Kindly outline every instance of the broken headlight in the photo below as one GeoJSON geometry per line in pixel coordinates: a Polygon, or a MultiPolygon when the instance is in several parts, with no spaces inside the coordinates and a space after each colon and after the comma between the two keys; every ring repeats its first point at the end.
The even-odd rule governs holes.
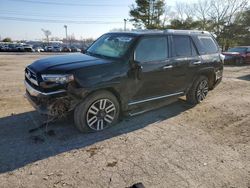
{"type": "Polygon", "coordinates": [[[48,82],[52,83],[63,84],[68,83],[74,80],[74,76],[71,74],[45,74],[41,75],[41,76],[44,82],[48,82]]]}

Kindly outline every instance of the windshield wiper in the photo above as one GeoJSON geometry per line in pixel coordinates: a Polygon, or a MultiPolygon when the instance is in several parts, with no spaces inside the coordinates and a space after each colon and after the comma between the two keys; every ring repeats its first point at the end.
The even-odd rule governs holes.
{"type": "Polygon", "coordinates": [[[86,54],[89,55],[96,57],[103,58],[112,58],[104,55],[91,52],[87,51],[86,54]]]}

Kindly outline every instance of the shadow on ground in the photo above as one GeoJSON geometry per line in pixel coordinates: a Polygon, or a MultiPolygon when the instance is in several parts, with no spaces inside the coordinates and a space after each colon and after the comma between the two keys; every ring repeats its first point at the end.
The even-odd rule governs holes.
{"type": "Polygon", "coordinates": [[[51,135],[45,134],[45,128],[29,134],[29,130],[38,126],[42,123],[43,120],[39,114],[34,111],[5,117],[0,119],[0,136],[1,140],[0,149],[0,173],[11,171],[24,166],[33,162],[75,149],[82,148],[107,139],[131,132],[147,126],[153,123],[165,120],[178,115],[191,107],[184,101],[180,99],[180,100],[170,105],[135,117],[126,117],[117,125],[104,131],[97,133],[83,134],[77,131],[73,124],[73,120],[69,119],[66,121],[57,122],[50,126],[47,130],[53,130],[51,135]]]}
{"type": "Polygon", "coordinates": [[[250,64],[244,64],[240,65],[232,64],[224,64],[224,67],[249,67],[250,65],[250,64]]]}
{"type": "Polygon", "coordinates": [[[249,75],[245,75],[237,78],[239,79],[247,81],[250,81],[250,74],[249,75]]]}

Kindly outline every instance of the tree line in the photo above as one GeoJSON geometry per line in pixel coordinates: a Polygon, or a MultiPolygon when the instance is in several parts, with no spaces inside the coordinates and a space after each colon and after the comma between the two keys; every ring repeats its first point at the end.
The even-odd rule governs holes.
{"type": "Polygon", "coordinates": [[[250,45],[250,8],[248,4],[248,0],[199,0],[195,3],[176,3],[175,7],[171,7],[166,5],[164,0],[136,0],[134,4],[130,6],[130,14],[131,18],[130,20],[137,29],[195,29],[208,31],[214,34],[223,50],[225,50],[232,46],[239,45],[250,45]]]}

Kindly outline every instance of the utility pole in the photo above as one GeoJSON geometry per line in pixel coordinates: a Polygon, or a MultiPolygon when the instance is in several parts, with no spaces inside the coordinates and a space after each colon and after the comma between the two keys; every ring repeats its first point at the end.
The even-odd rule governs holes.
{"type": "Polygon", "coordinates": [[[124,31],[126,31],[126,25],[127,19],[124,19],[124,31]]]}
{"type": "Polygon", "coordinates": [[[66,46],[68,46],[67,43],[68,43],[67,30],[67,25],[64,25],[66,36],[66,46]]]}

